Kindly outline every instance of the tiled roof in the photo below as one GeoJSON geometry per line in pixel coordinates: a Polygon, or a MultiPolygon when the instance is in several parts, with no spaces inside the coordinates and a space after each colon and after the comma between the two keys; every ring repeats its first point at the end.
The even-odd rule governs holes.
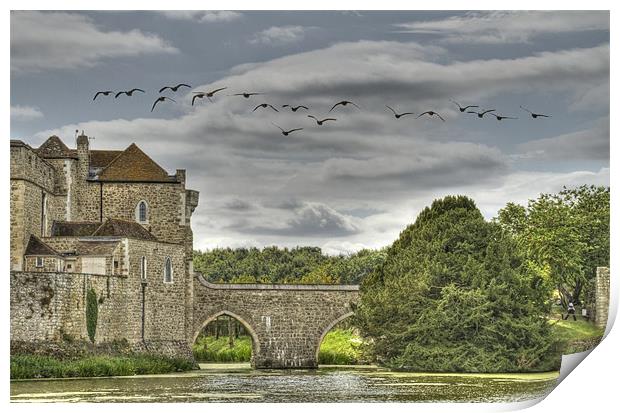
{"type": "Polygon", "coordinates": [[[39,156],[46,158],[68,158],[76,157],[75,151],[68,148],[62,141],[59,137],[54,135],[50,137],[36,150],[39,156]]]}
{"type": "Polygon", "coordinates": [[[101,224],[100,222],[78,222],[54,221],[51,229],[52,236],[89,236],[93,234],[101,224]]]}
{"type": "Polygon", "coordinates": [[[94,256],[92,255],[101,256],[109,256],[113,254],[115,248],[116,248],[120,241],[79,241],[76,246],[76,254],[82,256],[94,256]]]}
{"type": "Polygon", "coordinates": [[[103,168],[110,164],[115,158],[123,152],[119,150],[90,150],[90,168],[103,168]]]}
{"type": "Polygon", "coordinates": [[[152,241],[157,241],[157,238],[143,227],[143,226],[136,222],[108,218],[95,232],[90,235],[93,236],[114,236],[132,238],[147,240],[152,241]]]}
{"type": "Polygon", "coordinates": [[[133,143],[108,164],[98,176],[98,180],[103,181],[124,181],[155,182],[165,182],[174,181],[174,178],[169,177],[168,173],[147,155],[136,145],[133,143]]]}
{"type": "Polygon", "coordinates": [[[33,235],[30,235],[29,241],[24,255],[54,256],[59,256],[60,254],[45,243],[37,237],[33,235]]]}

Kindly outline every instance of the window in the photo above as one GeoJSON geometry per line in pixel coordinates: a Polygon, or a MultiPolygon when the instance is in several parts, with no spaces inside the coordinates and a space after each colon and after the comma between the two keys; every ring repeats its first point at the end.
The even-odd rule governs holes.
{"type": "Polygon", "coordinates": [[[138,203],[138,204],[136,208],[136,220],[140,223],[148,223],[148,207],[147,202],[143,200],[138,203]]]}
{"type": "Polygon", "coordinates": [[[164,282],[167,283],[171,283],[173,282],[172,277],[172,266],[170,257],[166,257],[164,265],[164,282]]]}
{"type": "Polygon", "coordinates": [[[146,257],[142,256],[140,262],[140,269],[141,279],[144,281],[146,281],[147,277],[146,272],[147,268],[147,264],[146,257]]]}
{"type": "Polygon", "coordinates": [[[43,257],[36,257],[36,264],[35,262],[36,267],[43,267],[43,257]]]}

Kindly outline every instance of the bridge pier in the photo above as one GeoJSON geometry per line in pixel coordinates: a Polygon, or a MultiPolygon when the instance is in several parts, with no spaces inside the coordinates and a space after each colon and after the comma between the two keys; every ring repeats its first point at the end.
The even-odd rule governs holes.
{"type": "Polygon", "coordinates": [[[321,342],[326,333],[340,321],[353,315],[352,304],[358,300],[359,287],[348,285],[291,285],[269,284],[213,284],[206,281],[201,275],[196,273],[194,279],[194,341],[205,326],[220,315],[229,315],[242,323],[253,339],[252,367],[259,369],[305,369],[318,367],[318,351],[321,342]]]}

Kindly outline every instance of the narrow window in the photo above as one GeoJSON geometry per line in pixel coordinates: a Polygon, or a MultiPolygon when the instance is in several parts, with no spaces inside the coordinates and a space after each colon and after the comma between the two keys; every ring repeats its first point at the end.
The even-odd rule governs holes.
{"type": "Polygon", "coordinates": [[[166,257],[164,267],[164,282],[167,283],[172,283],[172,268],[171,261],[170,257],[166,257]]]}
{"type": "Polygon", "coordinates": [[[146,269],[147,264],[146,257],[142,256],[144,257],[141,257],[140,266],[140,272],[142,281],[146,281],[147,278],[146,274],[147,268],[146,269]]]}
{"type": "Polygon", "coordinates": [[[140,201],[137,206],[136,211],[136,218],[138,222],[143,223],[147,223],[148,221],[148,206],[146,202],[144,201],[140,201]]]}
{"type": "Polygon", "coordinates": [[[36,257],[36,267],[43,267],[43,258],[41,257],[36,257]]]}

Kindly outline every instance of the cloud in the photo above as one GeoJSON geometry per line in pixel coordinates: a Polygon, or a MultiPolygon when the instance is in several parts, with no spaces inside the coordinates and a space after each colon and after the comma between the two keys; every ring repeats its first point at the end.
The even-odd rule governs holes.
{"type": "Polygon", "coordinates": [[[587,160],[610,161],[610,130],[609,117],[597,120],[590,129],[581,130],[549,138],[534,140],[519,145],[519,149],[522,153],[516,156],[527,158],[534,158],[575,161],[576,160],[587,160]]]}
{"type": "Polygon", "coordinates": [[[309,28],[301,26],[283,26],[279,27],[274,26],[254,34],[249,43],[277,46],[297,42],[303,40],[309,28]]]}
{"type": "Polygon", "coordinates": [[[104,59],[160,53],[175,53],[179,51],[157,35],[145,33],[138,30],[123,31],[105,31],[96,25],[92,19],[84,15],[61,12],[15,11],[11,13],[11,72],[38,71],[52,69],[69,69],[94,66],[104,59]]]}
{"type": "MultiPolygon", "coordinates": [[[[193,228],[198,247],[234,245],[234,240],[249,239],[256,245],[324,245],[332,239],[377,248],[392,242],[421,209],[435,198],[449,194],[461,193],[473,196],[487,215],[509,202],[571,181],[604,182],[606,175],[582,171],[578,178],[568,173],[526,173],[515,170],[515,162],[498,145],[507,145],[513,135],[540,136],[541,122],[499,123],[491,120],[484,122],[460,115],[448,98],[479,102],[484,99],[513,97],[530,92],[572,97],[586,85],[606,84],[609,80],[609,45],[547,52],[516,58],[451,61],[442,47],[427,47],[413,42],[361,41],[341,43],[319,49],[237,67],[216,82],[195,87],[197,91],[226,86],[236,90],[254,90],[266,93],[260,100],[221,96],[191,107],[191,91],[177,97],[182,114],[168,119],[146,118],[82,122],[40,132],[34,136],[40,141],[54,133],[70,142],[76,128],[96,138],[96,149],[117,149],[119,142],[134,142],[170,172],[178,168],[188,169],[188,187],[203,192],[202,200],[194,215],[193,228]],[[331,114],[339,120],[321,128],[303,113],[251,111],[263,98],[274,104],[306,104],[318,116],[326,114],[336,101],[347,98],[356,101],[363,109],[337,107],[331,114]],[[395,120],[385,109],[386,102],[399,110],[421,111],[433,109],[445,116],[446,122],[428,118],[395,120]],[[283,127],[303,127],[303,131],[284,137],[271,121],[283,127]],[[353,212],[362,208],[372,213],[353,212]]],[[[553,121],[563,122],[555,111],[553,121]]]]}
{"type": "Polygon", "coordinates": [[[369,249],[368,245],[361,243],[356,243],[348,241],[330,240],[321,246],[323,253],[334,256],[343,255],[349,255],[354,253],[363,249],[369,249]]]}
{"type": "Polygon", "coordinates": [[[354,222],[354,218],[343,214],[325,204],[316,202],[309,202],[300,208],[294,211],[293,217],[287,220],[284,224],[277,224],[266,226],[247,226],[248,221],[241,221],[237,226],[239,231],[254,234],[279,235],[285,236],[308,237],[315,237],[319,236],[330,237],[337,237],[349,235],[357,233],[360,230],[354,222]]]}
{"type": "Polygon", "coordinates": [[[425,21],[419,21],[397,24],[403,31],[411,33],[436,35],[441,37],[443,42],[454,43],[486,43],[490,44],[513,43],[526,43],[543,34],[561,34],[575,32],[609,30],[610,18],[609,11],[491,11],[489,12],[473,12],[467,13],[463,16],[455,16],[444,19],[425,21]]]}
{"type": "Polygon", "coordinates": [[[10,108],[10,113],[11,119],[18,121],[28,121],[41,118],[45,115],[37,108],[31,106],[13,105],[10,108]]]}
{"type": "Polygon", "coordinates": [[[227,11],[223,10],[217,11],[182,10],[181,10],[166,10],[157,12],[171,19],[182,20],[193,20],[206,23],[227,22],[233,21],[241,18],[244,14],[234,11],[227,11]]]}

